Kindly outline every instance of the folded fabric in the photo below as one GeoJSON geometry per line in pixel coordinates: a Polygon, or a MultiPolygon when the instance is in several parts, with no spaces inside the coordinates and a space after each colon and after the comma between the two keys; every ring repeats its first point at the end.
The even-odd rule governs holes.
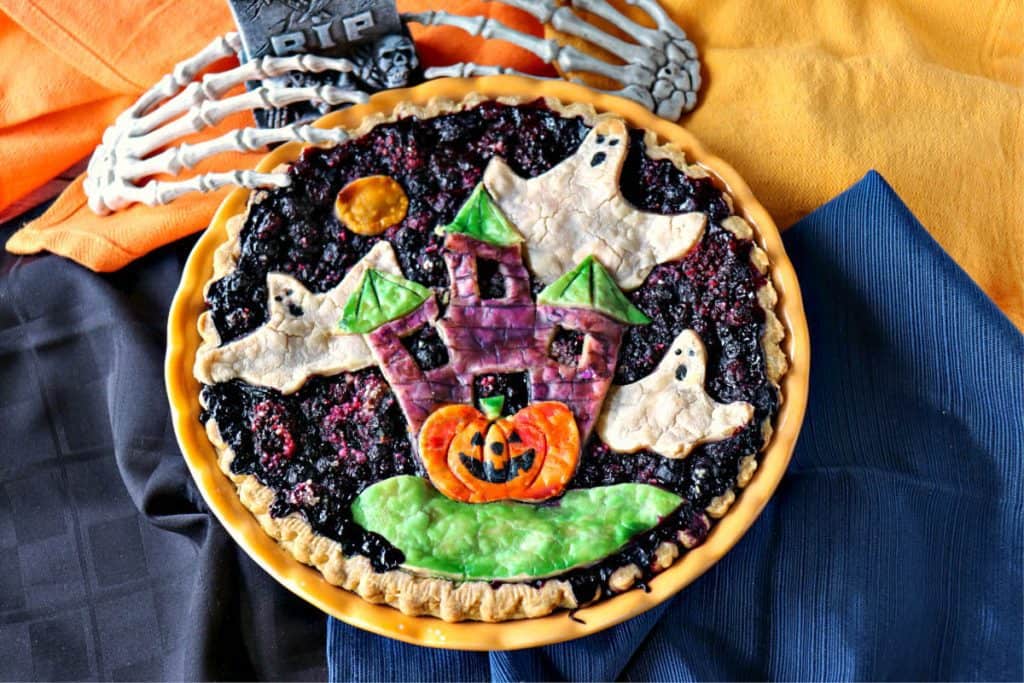
{"type": "MultiPolygon", "coordinates": [[[[0,39],[0,61],[18,66],[0,75],[0,142],[0,194],[0,210],[89,154],[113,119],[175,64],[234,26],[225,1],[138,2],[127,0],[105,5],[101,12],[94,4],[52,0],[0,0],[0,39]]],[[[114,271],[158,247],[204,228],[228,189],[205,195],[195,194],[164,207],[136,206],[103,218],[88,210],[81,178],[67,188],[50,210],[15,234],[5,245],[10,252],[24,254],[48,251],[66,256],[98,272],[114,271]]],[[[551,68],[526,51],[507,44],[468,38],[453,28],[423,28],[414,32],[425,62],[446,64],[461,61],[503,64],[527,72],[552,75],[551,68]]],[[[505,6],[464,1],[445,3],[449,11],[490,15],[525,32],[540,33],[538,23],[524,13],[505,6]]],[[[190,174],[253,167],[263,154],[226,154],[204,161],[190,174]]],[[[206,139],[253,123],[250,113],[233,116],[197,137],[206,139]]],[[[429,5],[419,0],[401,3],[404,10],[416,11],[429,5]]]]}
{"type": "MultiPolygon", "coordinates": [[[[982,0],[970,3],[948,0],[909,4],[898,0],[845,0],[838,2],[793,3],[740,0],[710,4],[696,0],[663,2],[695,41],[704,62],[705,85],[696,110],[682,121],[702,142],[737,169],[780,226],[785,228],[874,168],[882,172],[940,244],[1024,331],[1024,134],[1024,4],[1016,0],[982,0]]],[[[608,87],[608,81],[587,79],[608,87]]]]}
{"type": "Polygon", "coordinates": [[[880,175],[872,172],[854,187],[796,224],[785,239],[800,278],[811,332],[813,369],[807,416],[791,467],[770,504],[745,538],[709,572],[669,603],[603,633],[572,643],[509,653],[446,652],[405,645],[328,619],[328,665],[331,680],[1021,680],[1024,676],[1020,654],[1024,625],[1020,593],[1024,544],[1024,419],[1024,338],[921,226],[880,175]]]}
{"type": "MultiPolygon", "coordinates": [[[[21,257],[0,253],[0,681],[240,681],[323,680],[326,676],[323,614],[290,593],[245,555],[208,510],[194,486],[171,428],[163,378],[167,311],[192,243],[186,240],[164,248],[111,275],[99,275],[55,256],[21,257]]],[[[10,235],[14,226],[0,223],[0,240],[10,235]]]]}
{"type": "MultiPolygon", "coordinates": [[[[1019,326],[1024,329],[1024,121],[1024,5],[1016,0],[938,1],[911,8],[899,0],[836,0],[809,5],[741,0],[711,4],[694,0],[661,0],[671,15],[693,37],[704,60],[704,86],[697,111],[683,120],[711,149],[734,164],[782,226],[787,226],[874,167],[882,170],[939,242],[1019,326]]],[[[0,201],[0,209],[89,153],[115,113],[177,61],[231,26],[225,3],[190,0],[167,2],[120,0],[102,6],[58,0],[0,0],[0,59],[9,66],[0,77],[0,201]]],[[[97,221],[86,209],[79,184],[49,212],[7,244],[17,254],[47,250],[70,257],[95,270],[113,270],[155,247],[205,227],[219,197],[190,197],[169,208],[141,208],[97,221]]],[[[534,57],[505,43],[468,38],[455,28],[414,31],[427,64],[472,61],[501,64],[533,73],[552,73],[534,57]]],[[[400,9],[442,8],[457,13],[491,15],[523,31],[540,33],[538,24],[522,12],[480,0],[403,0],[400,9]]],[[[222,169],[253,160],[219,159],[208,167],[222,169]]]]}

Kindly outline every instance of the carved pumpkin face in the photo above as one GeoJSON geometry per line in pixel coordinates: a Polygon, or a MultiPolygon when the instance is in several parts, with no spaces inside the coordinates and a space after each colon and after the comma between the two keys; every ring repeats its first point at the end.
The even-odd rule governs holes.
{"type": "Polygon", "coordinates": [[[431,481],[438,490],[454,500],[477,503],[508,499],[527,501],[539,501],[558,495],[575,472],[579,456],[579,433],[571,410],[560,402],[544,402],[532,404],[510,417],[500,417],[500,403],[489,403],[485,399],[481,402],[488,415],[469,405],[451,405],[440,408],[429,416],[420,433],[420,453],[431,481]]]}

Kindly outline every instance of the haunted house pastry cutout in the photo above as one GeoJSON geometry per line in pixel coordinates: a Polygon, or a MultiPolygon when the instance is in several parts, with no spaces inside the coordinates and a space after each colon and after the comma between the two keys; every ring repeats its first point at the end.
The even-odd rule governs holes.
{"type": "MultiPolygon", "coordinates": [[[[329,249],[358,248],[364,255],[329,287],[269,270],[266,320],[224,343],[210,335],[197,357],[196,376],[205,383],[206,427],[242,497],[273,536],[283,539],[296,557],[316,565],[329,581],[407,611],[457,619],[496,620],[537,616],[621,591],[665,568],[708,533],[711,509],[719,516],[750,477],[777,403],[764,357],[778,358],[776,329],[766,260],[745,232],[730,229],[729,203],[668,149],[640,155],[645,177],[675,183],[690,197],[685,210],[652,202],[621,176],[631,137],[623,120],[587,114],[583,132],[573,114],[532,105],[490,104],[477,109],[439,104],[402,122],[403,148],[393,147],[398,124],[378,123],[335,150],[309,150],[289,189],[268,193],[248,222],[295,211],[288,198],[314,187],[329,249]],[[754,306],[720,321],[706,297],[714,278],[729,278],[730,306],[754,306]],[[575,139],[553,163],[544,158],[550,147],[530,137],[537,131],[575,139]],[[715,445],[726,485],[703,481],[708,443],[715,445]],[[455,156],[467,154],[449,174],[433,171],[455,156]],[[728,346],[732,339],[755,339],[754,347],[728,346]],[[255,443],[275,456],[250,452],[255,443]]],[[[240,241],[260,239],[243,228],[240,241]]]]}
{"type": "Polygon", "coordinates": [[[553,285],[535,302],[517,234],[482,186],[478,186],[450,226],[445,226],[444,255],[450,282],[445,313],[440,316],[436,296],[424,296],[420,305],[402,317],[365,329],[367,343],[406,414],[411,434],[417,435],[428,416],[442,405],[472,403],[474,379],[484,374],[528,374],[528,395],[532,401],[558,401],[571,409],[583,442],[589,436],[612,377],[623,331],[628,324],[647,323],[646,317],[627,301],[601,265],[589,257],[569,274],[566,286],[553,285]],[[422,369],[402,340],[427,326],[434,327],[447,348],[448,362],[441,367],[422,369]],[[576,365],[562,364],[549,353],[557,330],[571,330],[583,335],[582,352],[576,365]],[[501,296],[485,299],[481,286],[482,262],[495,263],[501,296]]]}

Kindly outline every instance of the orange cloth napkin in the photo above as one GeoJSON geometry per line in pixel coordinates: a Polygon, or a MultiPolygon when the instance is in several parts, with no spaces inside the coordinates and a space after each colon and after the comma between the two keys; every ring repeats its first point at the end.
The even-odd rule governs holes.
{"type": "MultiPolygon", "coordinates": [[[[704,61],[705,83],[697,110],[682,120],[710,149],[733,164],[784,228],[874,168],[880,170],[940,243],[1023,330],[1024,320],[1024,4],[1017,0],[935,0],[925,4],[893,0],[824,0],[812,3],[765,2],[761,0],[661,0],[696,43],[704,61]]],[[[0,55],[6,67],[0,77],[0,209],[89,153],[112,117],[174,64],[232,26],[225,2],[117,0],[98,5],[64,0],[0,0],[0,55]]],[[[223,194],[194,195],[162,208],[135,207],[102,220],[87,211],[79,180],[44,215],[15,235],[6,247],[19,254],[46,250],[66,255],[96,270],[113,270],[156,247],[204,227],[223,194]]],[[[473,60],[542,73],[545,65],[521,50],[441,28],[415,31],[425,62],[435,64],[473,60]]],[[[406,0],[399,7],[410,11],[432,6],[463,14],[490,14],[521,30],[540,32],[539,26],[523,13],[480,0],[406,0]]],[[[240,160],[220,158],[207,163],[211,169],[229,168],[240,160]]]]}
{"type": "MultiPolygon", "coordinates": [[[[218,35],[235,28],[227,4],[224,0],[166,0],[159,2],[120,0],[100,5],[62,0],[0,0],[0,63],[11,65],[0,71],[0,211],[92,152],[110,122],[180,60],[193,54],[218,35]]],[[[98,217],[88,209],[81,176],[63,192],[43,216],[22,228],[5,245],[10,252],[26,254],[47,251],[63,255],[97,271],[113,271],[156,248],[204,228],[228,189],[206,195],[195,193],[161,208],[135,205],[110,216],[98,217]]],[[[544,63],[525,51],[478,39],[468,39],[456,29],[440,28],[419,31],[420,48],[425,60],[436,65],[471,59],[484,63],[503,63],[536,73],[552,73],[544,63]]],[[[205,160],[193,173],[252,167],[263,154],[228,154],[205,160]]],[[[523,13],[498,5],[485,5],[492,16],[521,30],[540,33],[539,25],[523,13]]],[[[253,122],[250,113],[235,115],[198,136],[204,139],[253,122]]],[[[473,13],[478,2],[445,3],[451,11],[473,13]]],[[[407,2],[402,9],[412,11],[425,8],[427,3],[407,2]]]]}

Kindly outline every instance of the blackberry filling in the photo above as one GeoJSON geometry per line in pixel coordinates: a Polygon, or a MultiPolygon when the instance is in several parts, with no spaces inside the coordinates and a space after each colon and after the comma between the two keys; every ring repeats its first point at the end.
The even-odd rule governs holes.
{"type": "MultiPolygon", "coordinates": [[[[538,102],[519,106],[486,103],[469,110],[425,120],[410,118],[376,127],[365,136],[331,149],[310,149],[290,168],[291,186],[266,193],[251,209],[240,236],[240,253],[235,270],[209,287],[207,302],[220,337],[227,342],[252,331],[266,321],[266,275],[270,272],[290,273],[315,293],[332,289],[379,238],[356,235],[344,229],[334,216],[333,201],[340,188],[359,177],[383,173],[397,180],[411,202],[405,219],[383,235],[393,246],[406,278],[441,290],[448,279],[436,226],[450,222],[481,178],[489,160],[499,154],[521,175],[532,178],[574,153],[589,128],[579,119],[565,119],[538,102]]],[[[626,482],[652,483],[681,495],[687,501],[658,525],[600,563],[563,574],[582,603],[607,590],[607,579],[616,568],[634,562],[643,572],[641,584],[651,578],[654,549],[683,529],[700,542],[709,531],[701,510],[735,483],[739,461],[763,447],[760,424],[776,414],[778,397],[766,374],[760,342],[764,320],[755,295],[766,279],[748,262],[751,245],[719,225],[729,214],[728,204],[709,178],[689,178],[666,159],[648,158],[641,131],[633,131],[621,182],[624,196],[641,210],[668,213],[700,211],[710,216],[701,243],[683,259],[657,266],[628,298],[652,320],[651,325],[630,327],[623,338],[614,382],[633,383],[653,370],[681,330],[694,329],[708,350],[707,391],[716,401],[747,401],[755,407],[755,419],[741,432],[725,440],[699,446],[684,460],[671,460],[648,451],[631,454],[615,453],[593,436],[585,446],[572,487],[582,488],[626,482]]],[[[363,530],[351,520],[350,503],[368,485],[399,474],[420,474],[400,409],[381,374],[374,369],[327,378],[313,378],[298,392],[288,396],[235,381],[203,388],[204,421],[212,417],[235,454],[232,470],[253,475],[276,492],[272,515],[301,512],[316,532],[341,542],[344,553],[366,555],[378,571],[396,567],[403,555],[380,536],[363,530]]],[[[514,375],[481,375],[473,385],[476,398],[503,394],[507,413],[521,409],[530,399],[514,375]]],[[[447,350],[430,327],[402,340],[424,370],[447,363],[447,350]]],[[[551,356],[571,366],[582,351],[583,336],[563,329],[551,346],[551,356]]],[[[504,293],[485,263],[479,274],[483,296],[497,299],[504,293]]]]}
{"type": "Polygon", "coordinates": [[[486,300],[500,299],[506,297],[505,277],[500,273],[498,261],[482,257],[477,257],[478,283],[482,298],[486,300]]]}
{"type": "Polygon", "coordinates": [[[449,363],[449,355],[446,347],[435,327],[426,325],[415,332],[401,339],[402,343],[413,358],[421,370],[425,372],[442,367],[449,363]]]}
{"type": "Polygon", "coordinates": [[[549,349],[549,356],[563,365],[574,367],[578,366],[582,353],[585,334],[577,330],[572,330],[559,326],[556,330],[549,349]]]}
{"type": "Polygon", "coordinates": [[[502,413],[506,415],[512,415],[526,407],[530,402],[528,374],[524,372],[519,373],[489,374],[480,375],[474,378],[473,389],[473,397],[475,401],[485,398],[500,396],[504,398],[502,413]]]}
{"type": "Polygon", "coordinates": [[[376,368],[335,377],[310,379],[300,391],[287,397],[276,391],[259,388],[235,381],[204,387],[202,397],[206,409],[200,419],[215,419],[223,438],[236,454],[230,468],[237,474],[252,474],[277,493],[270,513],[277,518],[295,512],[301,513],[316,532],[340,542],[346,554],[365,554],[379,571],[392,568],[402,561],[401,553],[380,536],[365,531],[351,520],[350,504],[360,492],[373,482],[401,474],[419,473],[406,434],[405,421],[388,385],[376,368]]]}

